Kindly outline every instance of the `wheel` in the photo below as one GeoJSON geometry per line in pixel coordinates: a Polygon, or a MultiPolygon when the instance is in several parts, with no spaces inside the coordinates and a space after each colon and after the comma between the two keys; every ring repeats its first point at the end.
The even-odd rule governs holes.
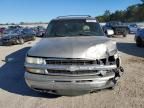
{"type": "Polygon", "coordinates": [[[115,86],[107,88],[109,90],[114,90],[115,88],[115,86]]]}
{"type": "Polygon", "coordinates": [[[129,31],[127,30],[125,30],[124,34],[123,32],[123,37],[126,37],[129,31]]]}
{"type": "Polygon", "coordinates": [[[123,37],[126,37],[126,34],[124,34],[123,37]]]}
{"type": "Polygon", "coordinates": [[[32,40],[35,40],[37,38],[34,36],[33,35],[32,40]]]}
{"type": "Polygon", "coordinates": [[[111,82],[115,84],[114,85],[110,87],[109,87],[106,89],[113,90],[114,90],[117,85],[117,84],[116,80],[115,82],[111,82]]]}
{"type": "Polygon", "coordinates": [[[22,38],[19,39],[19,44],[24,44],[24,39],[22,38]]]}
{"type": "Polygon", "coordinates": [[[128,33],[131,34],[131,30],[129,29],[128,28],[128,33]]]}
{"type": "Polygon", "coordinates": [[[42,33],[41,37],[44,37],[44,33],[42,33]]]}
{"type": "Polygon", "coordinates": [[[143,45],[142,40],[139,36],[136,40],[136,44],[138,47],[142,47],[143,45]]]}
{"type": "Polygon", "coordinates": [[[16,41],[16,44],[19,44],[20,43],[18,39],[16,39],[15,43],[16,41]]]}

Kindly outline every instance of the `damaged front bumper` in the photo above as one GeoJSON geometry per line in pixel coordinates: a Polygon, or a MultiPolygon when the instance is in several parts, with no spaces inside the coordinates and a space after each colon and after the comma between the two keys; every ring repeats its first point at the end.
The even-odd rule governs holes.
{"type": "Polygon", "coordinates": [[[31,88],[37,91],[51,93],[63,95],[78,95],[90,92],[92,92],[96,90],[112,87],[116,84],[114,82],[113,80],[115,76],[115,74],[114,73],[110,73],[103,77],[93,76],[78,77],[74,77],[54,76],[41,75],[33,74],[26,72],[25,71],[25,76],[26,82],[30,88],[31,88]]]}
{"type": "Polygon", "coordinates": [[[107,65],[103,66],[98,65],[80,66],[63,66],[45,65],[41,65],[25,64],[25,65],[27,72],[25,72],[25,79],[28,86],[33,89],[37,91],[51,93],[63,95],[76,95],[83,94],[97,90],[102,89],[113,87],[116,83],[119,77],[120,77],[120,73],[124,71],[122,69],[121,67],[117,67],[117,65],[107,65]],[[97,70],[97,72],[92,74],[91,74],[87,72],[87,74],[64,74],[54,74],[47,73],[47,69],[51,69],[64,70],[76,71],[85,70],[97,70]],[[29,70],[28,68],[42,69],[43,70],[43,74],[35,74],[28,71],[29,70]],[[102,72],[105,72],[103,75],[102,72]]]}

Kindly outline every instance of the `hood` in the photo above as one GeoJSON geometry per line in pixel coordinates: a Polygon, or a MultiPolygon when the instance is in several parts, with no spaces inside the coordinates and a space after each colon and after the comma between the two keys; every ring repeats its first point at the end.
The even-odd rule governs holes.
{"type": "Polygon", "coordinates": [[[92,59],[101,59],[107,57],[107,53],[109,50],[109,52],[114,49],[116,49],[116,45],[115,42],[111,42],[107,37],[103,36],[92,36],[86,37],[87,36],[83,37],[63,37],[49,38],[45,38],[43,39],[33,47],[29,50],[28,55],[30,56],[43,57],[47,57],[64,58],[75,58],[92,59]]]}

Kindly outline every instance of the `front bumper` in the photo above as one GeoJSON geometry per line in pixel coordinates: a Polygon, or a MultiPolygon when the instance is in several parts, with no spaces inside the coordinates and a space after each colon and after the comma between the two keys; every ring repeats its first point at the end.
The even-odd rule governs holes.
{"type": "Polygon", "coordinates": [[[113,72],[109,73],[105,76],[85,76],[79,77],[81,76],[76,77],[64,76],[54,76],[44,75],[34,74],[27,72],[25,72],[25,79],[28,86],[33,89],[38,91],[51,93],[63,95],[75,95],[84,94],[89,92],[93,92],[93,91],[106,88],[112,87],[116,84],[113,82],[114,76],[115,78],[115,73],[113,72]]]}
{"type": "Polygon", "coordinates": [[[15,39],[12,39],[8,40],[2,40],[2,44],[4,45],[8,45],[17,44],[16,40],[15,39]]]}

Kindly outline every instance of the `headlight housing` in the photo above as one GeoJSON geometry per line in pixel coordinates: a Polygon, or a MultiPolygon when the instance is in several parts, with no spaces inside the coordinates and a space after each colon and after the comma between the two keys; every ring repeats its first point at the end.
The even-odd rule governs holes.
{"type": "Polygon", "coordinates": [[[117,49],[113,49],[109,51],[110,55],[114,55],[119,51],[117,49]]]}
{"type": "Polygon", "coordinates": [[[118,51],[116,44],[116,42],[115,41],[111,41],[107,43],[107,50],[110,55],[115,55],[118,51]]]}
{"type": "Polygon", "coordinates": [[[98,59],[102,57],[100,56],[102,56],[106,53],[107,49],[106,45],[104,44],[98,44],[100,45],[96,45],[94,46],[89,48],[86,53],[86,57],[93,58],[97,58],[98,59]]]}
{"type": "Polygon", "coordinates": [[[32,57],[28,57],[27,55],[26,59],[26,63],[33,64],[44,64],[44,59],[42,58],[32,57]]]}

